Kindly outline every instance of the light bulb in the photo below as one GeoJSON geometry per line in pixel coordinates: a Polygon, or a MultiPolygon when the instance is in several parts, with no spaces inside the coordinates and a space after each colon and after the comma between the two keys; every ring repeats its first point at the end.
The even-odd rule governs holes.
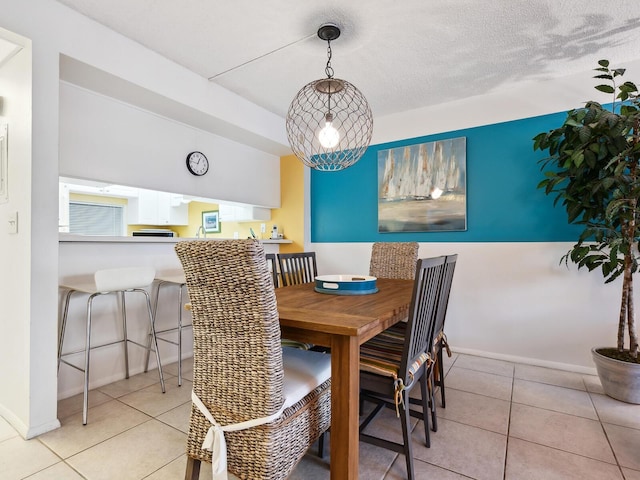
{"type": "Polygon", "coordinates": [[[332,113],[327,113],[325,119],[326,123],[319,133],[318,137],[321,145],[325,148],[333,148],[339,143],[340,137],[338,130],[332,125],[333,117],[332,113]]]}

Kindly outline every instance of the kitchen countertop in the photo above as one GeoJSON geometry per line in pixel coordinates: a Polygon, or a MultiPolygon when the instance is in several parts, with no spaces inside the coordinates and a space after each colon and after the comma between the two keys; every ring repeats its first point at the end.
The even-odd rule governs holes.
{"type": "MultiPolygon", "coordinates": [[[[205,241],[230,240],[223,238],[204,238],[172,237],[124,236],[88,236],[63,233],[59,233],[59,242],[76,242],[109,243],[176,243],[180,241],[191,240],[200,240],[205,241]]],[[[257,239],[264,244],[290,244],[293,240],[285,239],[257,239]]]]}

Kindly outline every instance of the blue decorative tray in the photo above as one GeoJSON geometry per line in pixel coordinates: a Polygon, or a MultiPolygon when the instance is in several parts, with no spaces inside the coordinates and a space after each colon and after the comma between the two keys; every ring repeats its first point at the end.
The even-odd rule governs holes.
{"type": "Polygon", "coordinates": [[[324,275],[315,277],[315,291],[321,293],[340,295],[363,295],[376,293],[378,290],[376,283],[377,278],[372,276],[356,275],[324,275]]]}

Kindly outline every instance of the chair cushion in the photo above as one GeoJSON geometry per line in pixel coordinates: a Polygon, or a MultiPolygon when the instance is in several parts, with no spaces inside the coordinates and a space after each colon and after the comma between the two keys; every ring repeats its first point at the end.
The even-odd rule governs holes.
{"type": "Polygon", "coordinates": [[[360,369],[369,372],[392,377],[397,376],[404,346],[406,323],[400,322],[387,329],[366,342],[360,348],[360,369]]]}
{"type": "Polygon", "coordinates": [[[284,372],[283,393],[285,400],[285,404],[284,409],[296,403],[331,377],[331,355],[325,353],[299,349],[295,348],[282,348],[283,354],[282,355],[284,372]]]}
{"type": "MultiPolygon", "coordinates": [[[[399,322],[382,332],[360,346],[360,369],[364,371],[394,378],[397,378],[401,362],[405,339],[406,326],[406,322],[399,322]]],[[[412,375],[419,370],[420,367],[429,360],[430,356],[425,353],[418,357],[410,367],[410,372],[412,375]]]]}

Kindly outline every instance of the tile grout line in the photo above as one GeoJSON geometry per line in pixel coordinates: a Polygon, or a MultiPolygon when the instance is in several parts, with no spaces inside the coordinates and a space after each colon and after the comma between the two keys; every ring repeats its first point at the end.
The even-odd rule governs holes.
{"type": "Polygon", "coordinates": [[[511,392],[509,404],[509,411],[508,416],[506,437],[505,450],[505,456],[503,466],[503,480],[506,480],[507,468],[508,457],[509,447],[510,431],[511,421],[511,417],[513,405],[513,400],[515,381],[515,365],[512,365],[512,371],[513,375],[512,377],[511,392]]]}
{"type": "MultiPolygon", "coordinates": [[[[621,474],[622,480],[626,479],[624,472],[616,454],[615,450],[612,445],[606,430],[604,427],[604,423],[601,418],[600,414],[593,400],[592,396],[592,392],[588,391],[589,399],[593,407],[599,422],[604,435],[610,448],[615,461],[618,468],[621,474]]],[[[586,381],[585,383],[583,377],[583,383],[585,384],[585,388],[587,388],[586,381]]]]}

